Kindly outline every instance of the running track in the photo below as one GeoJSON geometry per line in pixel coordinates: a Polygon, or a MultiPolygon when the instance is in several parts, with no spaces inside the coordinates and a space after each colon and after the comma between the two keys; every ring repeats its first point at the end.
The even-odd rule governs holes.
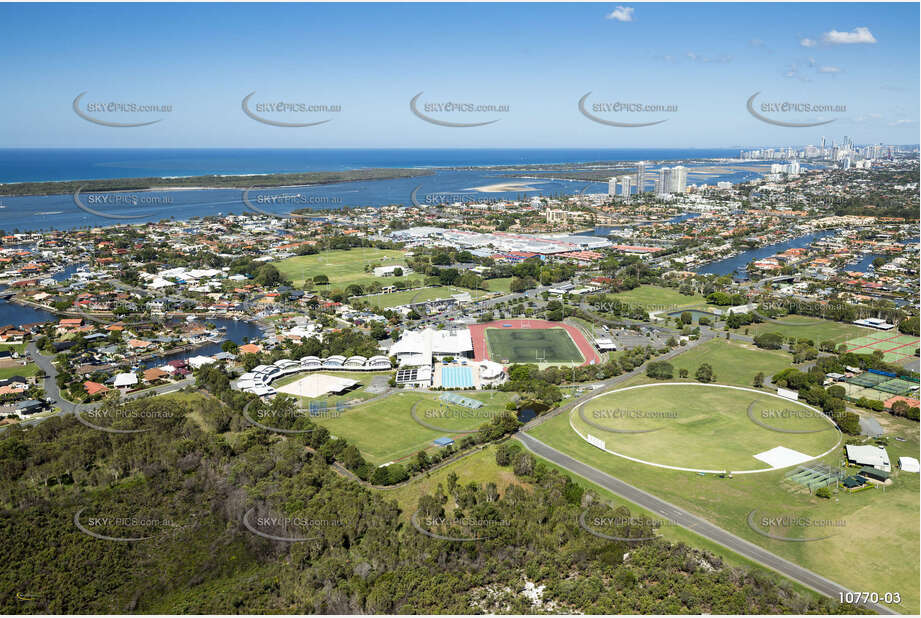
{"type": "MultiPolygon", "coordinates": [[[[586,359],[582,366],[601,363],[601,358],[579,329],[573,326],[557,322],[552,322],[536,319],[515,319],[511,320],[500,320],[482,324],[475,324],[469,326],[473,343],[475,361],[488,360],[487,347],[485,333],[487,328],[502,328],[506,325],[513,329],[527,328],[536,329],[564,328],[574,341],[582,355],[586,359]],[[527,323],[527,327],[522,326],[527,323]]],[[[489,359],[499,363],[497,359],[489,359]]]]}

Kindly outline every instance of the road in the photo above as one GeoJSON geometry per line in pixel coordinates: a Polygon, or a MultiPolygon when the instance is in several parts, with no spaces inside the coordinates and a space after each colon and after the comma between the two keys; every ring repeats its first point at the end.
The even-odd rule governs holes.
{"type": "MultiPolygon", "coordinates": [[[[101,402],[86,404],[78,404],[65,399],[58,386],[55,379],[58,373],[52,362],[53,357],[42,355],[33,342],[26,346],[26,352],[45,374],[43,385],[45,392],[45,398],[61,409],[58,415],[30,419],[19,422],[16,426],[28,426],[35,425],[49,418],[66,414],[72,414],[78,410],[82,412],[91,410],[100,406],[101,402]]],[[[148,396],[165,394],[177,391],[187,386],[194,384],[194,379],[190,377],[182,380],[135,392],[121,395],[121,399],[126,400],[148,396]]],[[[0,431],[7,427],[12,425],[0,426],[0,431]]]]}
{"type": "MultiPolygon", "coordinates": [[[[520,432],[514,435],[533,453],[651,512],[656,513],[679,525],[740,555],[777,572],[822,594],[837,600],[840,593],[852,592],[847,588],[778,556],[668,502],[643,491],[593,467],[583,463],[547,445],[526,433],[520,432]]],[[[867,603],[862,605],[881,614],[897,615],[894,610],[877,604],[867,603]]]]}

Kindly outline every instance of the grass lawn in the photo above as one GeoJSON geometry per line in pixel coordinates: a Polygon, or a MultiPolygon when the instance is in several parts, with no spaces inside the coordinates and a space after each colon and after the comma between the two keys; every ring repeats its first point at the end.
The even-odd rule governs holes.
{"type": "Polygon", "coordinates": [[[491,292],[510,293],[510,284],[514,277],[508,277],[506,278],[499,278],[484,280],[489,291],[491,292]]]}
{"type": "MultiPolygon", "coordinates": [[[[447,478],[453,471],[457,476],[459,485],[466,485],[472,482],[483,484],[494,482],[502,494],[509,485],[520,483],[510,467],[502,467],[497,464],[495,458],[496,445],[492,445],[480,451],[467,456],[461,460],[419,477],[406,485],[391,489],[375,489],[387,500],[396,500],[402,512],[401,515],[407,522],[418,506],[418,500],[422,495],[433,494],[440,482],[445,489],[447,486],[447,478]]],[[[449,502],[445,507],[447,513],[454,509],[454,498],[449,496],[449,502]]]]}
{"type": "Polygon", "coordinates": [[[485,332],[489,358],[496,362],[553,364],[558,363],[581,363],[585,360],[569,333],[564,328],[537,329],[487,328],[485,332]]]}
{"type": "MultiPolygon", "coordinates": [[[[721,479],[717,476],[659,469],[615,457],[586,443],[569,428],[567,414],[560,414],[529,432],[547,444],[584,462],[696,514],[754,543],[854,590],[900,592],[903,602],[896,609],[903,613],[917,613],[919,608],[919,565],[917,558],[919,551],[919,475],[895,472],[894,486],[851,494],[842,492],[824,500],[801,491],[795,491],[783,482],[785,471],[779,471],[721,479]],[[846,525],[834,531],[831,538],[813,542],[789,542],[767,538],[749,528],[746,517],[754,508],[762,516],[794,515],[809,519],[844,520],[846,525]]],[[[889,456],[895,462],[900,455],[919,456],[918,424],[891,417],[892,431],[907,437],[907,442],[890,441],[889,456]]],[[[837,450],[821,460],[831,466],[839,466],[842,452],[837,450]]],[[[785,530],[784,536],[813,535],[814,530],[785,530]]]]}
{"type": "Polygon", "coordinates": [[[37,375],[40,369],[36,363],[29,363],[24,366],[18,366],[20,365],[0,369],[0,379],[5,379],[14,376],[30,377],[37,375]]]}
{"type": "Polygon", "coordinates": [[[412,303],[417,303],[432,300],[449,298],[454,294],[469,293],[474,300],[486,295],[486,292],[461,288],[452,286],[437,286],[427,288],[406,290],[385,294],[371,295],[356,297],[357,299],[379,308],[389,308],[412,303]]]}
{"type": "Polygon", "coordinates": [[[762,372],[768,377],[792,365],[792,355],[786,352],[760,349],[753,345],[722,339],[713,339],[683,353],[668,361],[675,369],[676,378],[680,369],[687,369],[692,380],[698,367],[703,363],[710,364],[719,383],[751,387],[755,374],[762,372]]]}
{"type": "Polygon", "coordinates": [[[0,351],[9,351],[18,353],[21,355],[24,353],[27,343],[22,343],[20,344],[0,344],[0,351]]]}
{"type": "Polygon", "coordinates": [[[583,435],[589,433],[604,440],[607,450],[662,465],[718,471],[767,470],[771,466],[753,456],[779,445],[811,456],[818,456],[834,447],[840,436],[823,417],[798,404],[760,393],[708,386],[659,384],[617,391],[591,400],[569,413],[572,422],[583,435]],[[771,430],[749,419],[748,408],[754,403],[751,414],[762,423],[781,430],[815,431],[802,434],[788,434],[771,430]]]}
{"type": "Polygon", "coordinates": [[[842,343],[851,338],[858,337],[867,333],[869,329],[850,324],[822,319],[796,315],[791,315],[781,319],[797,325],[782,325],[771,322],[764,322],[745,327],[737,332],[743,333],[747,330],[749,335],[754,336],[766,333],[779,333],[787,337],[792,337],[810,339],[817,345],[826,340],[831,340],[838,344],[842,343]]]}
{"type": "Polygon", "coordinates": [[[642,285],[634,289],[609,295],[619,301],[634,305],[664,308],[675,306],[684,306],[705,303],[706,299],[699,295],[688,296],[681,294],[675,288],[666,288],[650,285],[642,285]]]}
{"type": "Polygon", "coordinates": [[[347,409],[341,416],[334,418],[321,418],[316,421],[327,427],[332,434],[345,439],[356,446],[370,463],[378,465],[413,455],[420,450],[437,448],[431,442],[438,437],[451,437],[457,440],[463,437],[465,431],[475,430],[496,415],[504,411],[510,396],[506,393],[495,391],[480,393],[464,392],[463,396],[479,400],[485,403],[483,407],[473,410],[456,406],[445,406],[435,393],[398,392],[368,405],[347,409]],[[413,419],[413,414],[422,422],[441,431],[427,427],[413,419]]]}
{"type": "Polygon", "coordinates": [[[383,286],[396,284],[407,281],[407,277],[375,277],[372,272],[365,272],[365,265],[372,267],[398,265],[405,267],[404,252],[397,250],[385,250],[373,248],[354,248],[349,250],[337,250],[325,251],[318,254],[293,257],[274,263],[283,277],[292,281],[297,288],[302,286],[306,278],[324,274],[329,277],[330,286],[318,286],[321,290],[327,288],[345,287],[353,283],[361,285],[375,280],[383,286]]]}

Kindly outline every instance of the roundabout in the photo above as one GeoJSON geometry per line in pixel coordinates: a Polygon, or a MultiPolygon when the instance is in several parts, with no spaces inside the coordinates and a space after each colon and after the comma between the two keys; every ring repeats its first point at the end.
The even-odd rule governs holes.
{"type": "Polygon", "coordinates": [[[627,387],[598,395],[576,406],[569,414],[569,426],[582,440],[614,456],[659,468],[699,473],[718,473],[749,474],[783,469],[825,456],[839,446],[842,436],[831,419],[814,407],[767,392],[750,388],[715,384],[665,382],[627,387]]]}

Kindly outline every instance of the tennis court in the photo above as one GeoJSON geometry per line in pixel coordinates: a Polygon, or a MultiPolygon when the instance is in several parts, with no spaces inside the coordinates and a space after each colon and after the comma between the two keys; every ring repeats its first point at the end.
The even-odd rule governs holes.
{"type": "Polygon", "coordinates": [[[910,379],[903,378],[887,372],[868,371],[859,375],[849,378],[845,382],[844,386],[847,396],[855,399],[864,398],[884,401],[890,399],[893,395],[906,396],[918,390],[918,383],[910,379]]]}
{"type": "Polygon", "coordinates": [[[888,362],[898,363],[912,357],[919,346],[919,339],[913,336],[888,332],[872,332],[845,342],[847,352],[852,352],[860,354],[870,354],[875,351],[880,351],[884,353],[883,360],[888,362]]]}

